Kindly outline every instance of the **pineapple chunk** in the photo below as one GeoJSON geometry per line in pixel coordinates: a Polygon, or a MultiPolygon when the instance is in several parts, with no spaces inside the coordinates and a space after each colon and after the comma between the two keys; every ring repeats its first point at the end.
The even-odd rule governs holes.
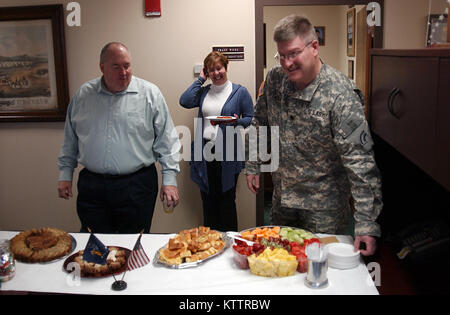
{"type": "Polygon", "coordinates": [[[249,266],[252,273],[260,276],[271,277],[281,277],[294,275],[296,271],[298,263],[296,256],[289,254],[285,249],[277,248],[271,250],[270,248],[266,248],[263,253],[258,256],[254,254],[248,257],[249,266]]]}

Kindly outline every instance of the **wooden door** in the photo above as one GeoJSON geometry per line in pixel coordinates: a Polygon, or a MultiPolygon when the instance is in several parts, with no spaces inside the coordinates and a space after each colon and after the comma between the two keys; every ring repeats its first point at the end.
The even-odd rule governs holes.
{"type": "Polygon", "coordinates": [[[436,148],[436,180],[448,190],[450,191],[450,90],[449,86],[450,78],[450,58],[440,58],[439,88],[437,114],[436,148]]]}
{"type": "Polygon", "coordinates": [[[366,17],[367,19],[366,5],[362,9],[357,12],[356,23],[357,21],[356,32],[356,55],[355,78],[355,82],[358,87],[363,93],[365,97],[366,107],[366,115],[367,117],[368,105],[368,94],[369,90],[368,85],[368,75],[370,71],[369,66],[368,60],[370,45],[370,35],[368,34],[366,17]]]}
{"type": "Polygon", "coordinates": [[[373,56],[372,75],[373,85],[371,105],[372,123],[373,130],[401,153],[430,175],[434,173],[436,122],[437,94],[439,58],[426,57],[373,56]]]}
{"type": "Polygon", "coordinates": [[[370,121],[372,130],[392,146],[395,147],[396,143],[395,141],[396,137],[398,124],[396,118],[389,112],[387,104],[390,94],[393,88],[393,83],[389,80],[391,77],[391,73],[395,67],[396,62],[392,57],[378,56],[372,56],[371,74],[372,86],[370,105],[371,119],[370,121]]]}
{"type": "Polygon", "coordinates": [[[401,59],[395,70],[394,75],[399,92],[391,96],[391,108],[393,112],[397,117],[399,126],[396,140],[398,150],[426,172],[431,175],[434,173],[435,163],[434,149],[437,100],[438,69],[439,63],[437,58],[419,58],[409,57],[401,59]]]}

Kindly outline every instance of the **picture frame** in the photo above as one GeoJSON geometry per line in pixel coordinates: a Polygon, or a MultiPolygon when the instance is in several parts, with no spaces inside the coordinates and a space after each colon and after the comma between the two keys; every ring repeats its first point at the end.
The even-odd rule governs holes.
{"type": "Polygon", "coordinates": [[[354,61],[352,60],[348,60],[348,76],[350,79],[354,79],[354,61]]]}
{"type": "Polygon", "coordinates": [[[325,26],[316,26],[314,27],[317,35],[319,46],[324,46],[325,44],[325,26]]]}
{"type": "Polygon", "coordinates": [[[439,44],[447,43],[448,35],[449,37],[448,30],[448,14],[432,14],[428,16],[427,41],[427,47],[433,46],[439,44]]]}
{"type": "Polygon", "coordinates": [[[53,5],[10,7],[3,7],[0,19],[0,122],[43,121],[64,121],[69,101],[64,26],[64,8],[62,4],[53,5]]]}
{"type": "Polygon", "coordinates": [[[356,14],[356,10],[357,9],[353,8],[347,11],[347,38],[346,36],[347,42],[347,56],[351,57],[355,56],[355,52],[356,26],[355,18],[356,14]]]}

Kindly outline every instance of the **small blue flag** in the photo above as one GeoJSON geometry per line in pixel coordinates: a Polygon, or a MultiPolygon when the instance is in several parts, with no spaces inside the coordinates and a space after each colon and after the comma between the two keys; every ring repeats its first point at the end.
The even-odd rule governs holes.
{"type": "Polygon", "coordinates": [[[90,237],[84,250],[83,256],[83,260],[94,263],[102,265],[105,265],[107,257],[108,257],[109,251],[105,245],[92,233],[91,233],[90,237]]]}

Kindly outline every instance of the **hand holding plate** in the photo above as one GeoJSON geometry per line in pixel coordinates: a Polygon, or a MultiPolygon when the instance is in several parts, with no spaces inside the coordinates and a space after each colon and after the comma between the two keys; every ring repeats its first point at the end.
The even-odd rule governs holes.
{"type": "Polygon", "coordinates": [[[237,114],[234,114],[234,116],[209,116],[205,118],[208,119],[209,119],[211,124],[211,125],[215,126],[216,125],[233,123],[236,122],[239,117],[237,114]]]}

